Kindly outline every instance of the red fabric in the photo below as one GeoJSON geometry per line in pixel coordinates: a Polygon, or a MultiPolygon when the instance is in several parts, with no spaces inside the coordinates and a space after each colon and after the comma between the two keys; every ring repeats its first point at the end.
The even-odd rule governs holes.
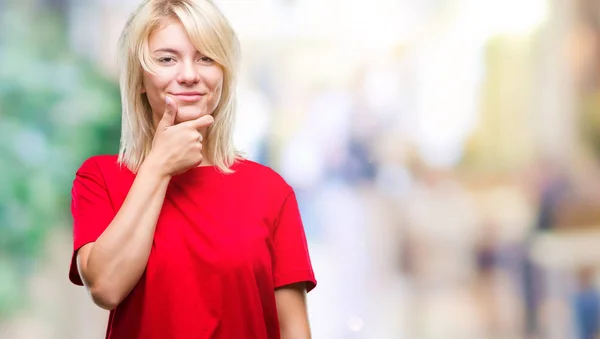
{"type": "MultiPolygon", "coordinates": [[[[158,222],[146,270],[138,283],[127,298],[111,312],[106,337],[110,339],[205,339],[276,339],[280,337],[274,293],[274,288],[297,282],[307,282],[309,292],[316,284],[309,256],[304,230],[293,190],[279,175],[269,168],[244,159],[233,166],[236,173],[229,175],[222,174],[212,167],[195,168],[171,180],[158,222]]],[[[83,245],[95,241],[111,221],[122,204],[136,175],[116,163],[116,156],[96,156],[86,160],[77,172],[72,191],[72,203],[74,247],[70,270],[70,281],[82,286],[75,262],[76,251],[83,245]]]]}

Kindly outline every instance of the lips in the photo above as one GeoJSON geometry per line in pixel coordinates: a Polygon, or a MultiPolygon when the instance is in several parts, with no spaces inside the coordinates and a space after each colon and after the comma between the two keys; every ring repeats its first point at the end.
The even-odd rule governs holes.
{"type": "Polygon", "coordinates": [[[199,92],[193,92],[189,91],[191,92],[182,92],[170,94],[178,100],[184,102],[195,102],[200,100],[204,94],[199,92]]]}

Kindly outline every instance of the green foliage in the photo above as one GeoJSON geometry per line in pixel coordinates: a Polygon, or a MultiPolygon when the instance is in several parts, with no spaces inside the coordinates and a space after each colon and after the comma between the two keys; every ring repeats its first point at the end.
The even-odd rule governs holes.
{"type": "Polygon", "coordinates": [[[67,34],[59,14],[19,7],[4,8],[0,14],[0,112],[0,319],[10,315],[26,302],[25,280],[43,252],[44,241],[52,230],[58,227],[70,228],[70,191],[75,171],[86,157],[101,153],[115,153],[118,149],[120,122],[120,107],[118,87],[114,81],[105,77],[89,62],[70,51],[66,42],[67,34]]]}

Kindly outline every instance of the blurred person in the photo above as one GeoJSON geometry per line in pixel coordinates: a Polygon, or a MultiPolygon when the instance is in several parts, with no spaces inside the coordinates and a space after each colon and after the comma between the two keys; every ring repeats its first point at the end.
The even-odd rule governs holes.
{"type": "MultiPolygon", "coordinates": [[[[524,240],[524,248],[530,248],[537,235],[541,233],[551,231],[557,226],[558,212],[572,190],[566,170],[558,160],[544,158],[537,166],[537,180],[534,180],[538,203],[534,226],[524,240]]],[[[522,277],[523,299],[525,311],[525,330],[527,338],[537,338],[541,329],[539,312],[547,293],[547,288],[544,276],[547,272],[528,256],[524,256],[522,264],[522,277]]]]}
{"type": "Polygon", "coordinates": [[[474,289],[482,317],[483,327],[487,337],[494,338],[510,335],[516,336],[519,331],[518,321],[514,315],[520,313],[516,304],[517,294],[512,288],[507,263],[502,263],[508,258],[502,258],[503,253],[511,252],[515,249],[507,245],[502,238],[501,229],[502,225],[496,220],[484,217],[481,228],[474,245],[476,274],[474,289]]]}
{"type": "Polygon", "coordinates": [[[573,303],[576,331],[578,339],[597,339],[600,335],[600,294],[594,284],[594,280],[596,272],[593,268],[587,267],[582,269],[578,272],[577,279],[579,284],[579,288],[574,297],[573,303]]]}
{"type": "Polygon", "coordinates": [[[306,307],[306,292],[317,286],[294,190],[274,170],[243,158],[232,146],[232,135],[235,112],[235,88],[238,65],[239,43],[233,28],[210,0],[145,0],[130,17],[120,39],[122,114],[121,148],[118,155],[97,155],[86,160],[77,171],[72,188],[72,204],[74,247],[69,276],[72,283],[86,287],[95,304],[110,311],[106,337],[110,339],[161,338],[310,338],[310,332],[306,307]]]}

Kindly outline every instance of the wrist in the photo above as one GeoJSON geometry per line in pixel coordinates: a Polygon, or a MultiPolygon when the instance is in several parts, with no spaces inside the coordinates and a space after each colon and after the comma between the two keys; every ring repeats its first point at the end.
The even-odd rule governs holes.
{"type": "Polygon", "coordinates": [[[171,176],[165,169],[165,167],[160,160],[154,157],[150,153],[143,162],[139,169],[138,174],[148,175],[156,177],[159,179],[165,179],[170,180],[171,176]]]}

